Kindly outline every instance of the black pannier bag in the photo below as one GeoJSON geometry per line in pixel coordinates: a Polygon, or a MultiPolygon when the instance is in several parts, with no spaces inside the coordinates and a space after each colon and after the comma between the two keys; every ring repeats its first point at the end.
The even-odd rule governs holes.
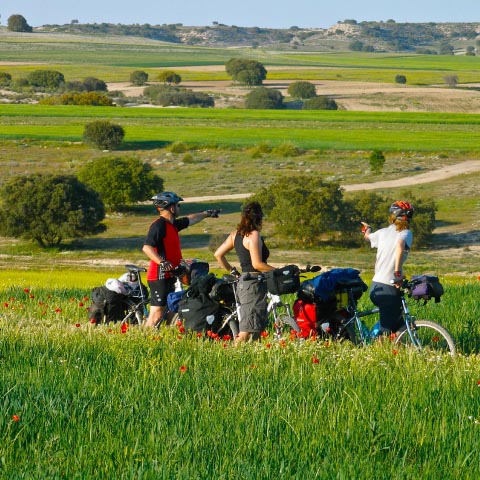
{"type": "Polygon", "coordinates": [[[444,289],[437,276],[427,275],[419,275],[417,276],[412,276],[410,281],[417,282],[411,291],[411,296],[416,300],[423,300],[427,301],[434,297],[435,303],[439,303],[442,295],[444,294],[444,289]]]}
{"type": "Polygon", "coordinates": [[[300,271],[297,265],[289,265],[266,272],[263,274],[267,284],[268,291],[272,294],[279,295],[293,293],[297,291],[300,285],[300,271]]]}
{"type": "Polygon", "coordinates": [[[178,314],[183,321],[185,329],[203,333],[209,331],[217,332],[220,327],[221,320],[220,315],[220,304],[212,299],[209,295],[202,293],[201,295],[195,296],[184,295],[179,302],[178,314]]]}
{"type": "Polygon", "coordinates": [[[94,319],[97,324],[121,321],[125,317],[128,306],[127,302],[128,296],[110,290],[104,286],[92,288],[92,295],[91,295],[93,304],[89,306],[88,313],[90,321],[94,319]]]}

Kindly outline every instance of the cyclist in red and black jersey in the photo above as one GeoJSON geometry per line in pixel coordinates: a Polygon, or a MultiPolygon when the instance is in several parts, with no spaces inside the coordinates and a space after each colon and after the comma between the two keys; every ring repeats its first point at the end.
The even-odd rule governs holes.
{"type": "Polygon", "coordinates": [[[184,229],[199,222],[208,217],[218,217],[219,210],[209,210],[189,215],[185,217],[179,218],[180,210],[179,202],[184,199],[172,192],[162,192],[151,198],[160,216],[151,224],[143,247],[143,251],[151,261],[147,273],[147,279],[151,294],[150,312],[145,325],[153,328],[161,320],[166,308],[168,293],[174,291],[175,283],[175,278],[172,271],[179,266],[182,256],[179,232],[184,229]]]}

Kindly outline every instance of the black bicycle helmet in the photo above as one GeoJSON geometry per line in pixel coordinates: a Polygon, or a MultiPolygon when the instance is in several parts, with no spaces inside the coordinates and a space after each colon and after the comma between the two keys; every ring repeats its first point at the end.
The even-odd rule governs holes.
{"type": "Polygon", "coordinates": [[[414,214],[414,208],[410,203],[402,201],[396,201],[391,205],[389,209],[389,213],[394,215],[396,219],[402,220],[406,221],[411,219],[414,214]]]}
{"type": "Polygon", "coordinates": [[[175,192],[163,192],[157,194],[151,198],[155,207],[163,209],[167,208],[170,204],[176,204],[181,201],[183,201],[183,198],[178,196],[175,192]]]}

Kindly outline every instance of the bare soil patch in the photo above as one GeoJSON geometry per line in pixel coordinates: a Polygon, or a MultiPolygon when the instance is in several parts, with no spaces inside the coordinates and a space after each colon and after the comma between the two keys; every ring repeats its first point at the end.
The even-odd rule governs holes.
{"type": "MultiPolygon", "coordinates": [[[[478,84],[463,85],[470,88],[449,88],[437,85],[427,86],[406,86],[397,84],[327,80],[317,81],[309,81],[316,85],[317,94],[328,96],[334,99],[342,110],[363,111],[447,112],[480,113],[480,93],[473,88],[478,88],[478,84]]],[[[217,107],[226,107],[235,104],[243,103],[243,99],[250,89],[229,81],[214,81],[182,82],[180,86],[196,91],[202,91],[215,94],[217,107]]],[[[107,84],[110,91],[115,90],[122,91],[126,96],[137,97],[141,96],[144,87],[136,87],[127,82],[107,84]]],[[[278,89],[284,96],[288,95],[287,91],[292,80],[279,81],[275,80],[265,80],[264,85],[270,88],[278,89]]],[[[215,71],[224,70],[222,66],[182,67],[183,70],[215,71]]],[[[156,84],[149,81],[150,85],[156,84]]]]}

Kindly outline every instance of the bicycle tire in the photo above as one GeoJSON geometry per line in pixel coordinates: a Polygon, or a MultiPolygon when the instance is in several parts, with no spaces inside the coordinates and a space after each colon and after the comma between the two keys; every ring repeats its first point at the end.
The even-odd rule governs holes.
{"type": "MultiPolygon", "coordinates": [[[[414,325],[415,325],[414,332],[419,343],[416,347],[423,350],[441,353],[448,353],[453,357],[455,354],[455,344],[453,339],[445,328],[433,321],[420,319],[421,320],[415,320],[414,325]]],[[[395,345],[412,346],[413,343],[406,326],[402,326],[400,330],[396,332],[395,345]]]]}
{"type": "Polygon", "coordinates": [[[277,318],[277,322],[281,325],[287,325],[291,327],[294,331],[298,333],[302,331],[298,324],[294,318],[284,313],[280,314],[279,314],[277,318]]]}

